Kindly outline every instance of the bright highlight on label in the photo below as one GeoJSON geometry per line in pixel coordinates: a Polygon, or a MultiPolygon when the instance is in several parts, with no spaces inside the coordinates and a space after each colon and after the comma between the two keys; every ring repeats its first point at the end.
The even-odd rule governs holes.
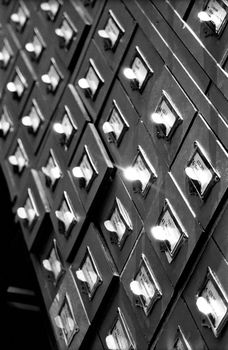
{"type": "Polygon", "coordinates": [[[85,177],[80,167],[78,165],[76,168],[75,166],[72,170],[72,172],[73,176],[80,179],[81,178],[85,178],[85,177]]]}

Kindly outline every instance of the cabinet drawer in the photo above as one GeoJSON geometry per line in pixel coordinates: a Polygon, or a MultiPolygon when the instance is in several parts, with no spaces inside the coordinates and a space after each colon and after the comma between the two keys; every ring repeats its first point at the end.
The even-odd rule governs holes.
{"type": "Polygon", "coordinates": [[[227,189],[227,181],[226,171],[228,163],[227,153],[219,141],[214,135],[212,131],[208,126],[201,115],[198,114],[171,168],[171,174],[174,180],[180,188],[185,199],[189,204],[203,228],[206,228],[212,218],[224,195],[227,189]]]}

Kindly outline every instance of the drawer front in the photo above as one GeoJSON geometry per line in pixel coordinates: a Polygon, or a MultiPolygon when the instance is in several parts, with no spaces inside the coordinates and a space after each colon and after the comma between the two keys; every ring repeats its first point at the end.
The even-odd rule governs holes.
{"type": "Polygon", "coordinates": [[[105,246],[103,245],[98,231],[94,225],[90,224],[84,235],[83,241],[74,258],[71,266],[71,270],[77,285],[89,318],[91,322],[99,315],[107,301],[107,299],[116,287],[119,278],[111,258],[105,246]]]}
{"type": "Polygon", "coordinates": [[[67,68],[73,69],[77,60],[79,56],[83,45],[86,39],[88,34],[91,27],[91,20],[84,13],[79,11],[69,0],[62,8],[54,26],[55,40],[56,41],[55,46],[56,53],[62,60],[67,68]]]}
{"type": "Polygon", "coordinates": [[[134,315],[132,308],[124,290],[121,283],[118,292],[114,295],[112,299],[108,309],[104,307],[104,313],[102,323],[98,328],[98,332],[100,336],[104,349],[117,349],[119,350],[124,348],[127,349],[148,349],[148,344],[145,339],[141,330],[140,325],[137,321],[134,315]]]}
{"type": "Polygon", "coordinates": [[[27,175],[34,163],[34,157],[31,152],[30,148],[29,148],[24,135],[22,129],[19,129],[16,134],[6,153],[2,164],[9,190],[13,198],[14,198],[21,193],[23,184],[26,180],[27,175]]]}
{"type": "Polygon", "coordinates": [[[136,109],[141,116],[146,115],[147,111],[148,104],[151,98],[151,91],[152,87],[156,85],[162,69],[164,63],[160,56],[151,43],[140,29],[138,28],[135,33],[131,41],[130,45],[123,61],[120,68],[119,73],[119,77],[125,88],[136,109]]]}
{"type": "Polygon", "coordinates": [[[50,208],[46,197],[45,192],[41,184],[36,170],[32,169],[27,178],[26,184],[23,185],[23,189],[18,197],[15,205],[16,211],[16,219],[20,224],[27,247],[29,251],[34,248],[37,243],[42,238],[44,231],[49,229],[49,216],[50,208]]]}
{"type": "Polygon", "coordinates": [[[7,27],[4,27],[3,33],[0,38],[0,95],[1,97],[4,93],[4,88],[7,81],[10,73],[13,68],[14,63],[17,56],[17,48],[11,36],[10,29],[9,31],[7,27]]]}
{"type": "Polygon", "coordinates": [[[66,174],[63,179],[60,185],[54,202],[52,206],[51,217],[56,234],[61,250],[63,256],[66,261],[72,252],[75,248],[76,244],[84,231],[83,230],[86,218],[85,211],[79,198],[78,194],[72,184],[69,178],[68,174],[66,174]]]}
{"type": "Polygon", "coordinates": [[[4,159],[11,144],[12,143],[16,133],[16,130],[12,115],[11,114],[5,104],[3,104],[1,109],[0,120],[0,149],[1,159],[4,159]]]}
{"type": "Polygon", "coordinates": [[[74,281],[71,272],[67,271],[65,276],[61,284],[54,300],[49,310],[49,313],[52,323],[59,349],[64,350],[68,348],[69,346],[78,350],[86,335],[90,325],[88,318],[81,300],[79,292],[77,286],[74,281]]]}
{"type": "Polygon", "coordinates": [[[156,83],[150,91],[151,95],[148,105],[148,111],[143,119],[145,125],[149,131],[158,150],[160,155],[165,161],[168,167],[170,166],[185,135],[192,121],[196,114],[196,110],[190,100],[169,70],[165,65],[156,83]]]}
{"type": "Polygon", "coordinates": [[[222,199],[227,189],[227,183],[226,172],[228,161],[227,154],[219,141],[214,135],[201,116],[198,114],[171,168],[171,174],[174,180],[180,188],[184,197],[189,203],[189,204],[203,228],[206,228],[222,199]]]}
{"type": "Polygon", "coordinates": [[[168,320],[168,322],[161,334],[155,348],[157,350],[161,350],[168,349],[166,350],[179,349],[196,349],[207,350],[208,348],[205,343],[194,320],[191,315],[191,314],[182,298],[180,298],[177,303],[168,320]]]}
{"type": "Polygon", "coordinates": [[[164,180],[164,184],[151,206],[145,221],[145,229],[152,246],[161,260],[163,266],[166,271],[173,286],[175,287],[180,277],[185,274],[186,266],[201,236],[204,232],[200,226],[182,197],[169,174],[168,173],[164,180]]]}
{"type": "Polygon", "coordinates": [[[136,319],[140,323],[146,338],[149,343],[158,324],[169,303],[173,293],[173,289],[167,275],[162,267],[158,258],[155,252],[151,246],[148,238],[145,232],[143,231],[121,275],[121,280],[128,297],[130,300],[136,319]]]}
{"type": "Polygon", "coordinates": [[[23,128],[25,137],[31,148],[32,153],[35,155],[38,151],[42,140],[46,131],[49,121],[50,116],[48,107],[44,100],[40,90],[39,85],[35,85],[32,95],[30,95],[29,99],[21,115],[20,122],[21,128],[23,128]]]}
{"type": "Polygon", "coordinates": [[[56,295],[66,273],[66,269],[64,261],[62,257],[60,249],[57,241],[55,235],[52,225],[49,225],[49,227],[41,227],[44,232],[43,236],[38,245],[32,248],[31,257],[41,291],[45,304],[46,308],[49,309],[56,295]]]}
{"type": "Polygon", "coordinates": [[[20,53],[10,74],[8,77],[8,81],[5,87],[5,102],[8,108],[12,114],[15,122],[17,122],[26,103],[28,99],[36,81],[36,76],[24,52],[20,52],[20,53]]]}
{"type": "Polygon", "coordinates": [[[201,42],[212,55],[218,63],[220,63],[227,49],[228,27],[227,23],[228,17],[228,5],[226,2],[218,0],[207,0],[202,2],[196,2],[192,8],[190,13],[186,21],[198,37],[201,42]]]}
{"type": "Polygon", "coordinates": [[[111,154],[115,162],[118,166],[122,166],[126,165],[128,158],[129,154],[128,150],[128,146],[134,144],[135,130],[137,127],[139,120],[139,116],[135,110],[130,100],[118,80],[116,80],[110,93],[108,97],[100,119],[99,121],[98,128],[104,142],[111,154]]]}
{"type": "Polygon", "coordinates": [[[52,122],[50,131],[52,136],[56,143],[56,147],[65,166],[68,166],[69,162],[72,157],[79,142],[83,134],[87,124],[90,120],[88,115],[82,102],[76,90],[72,84],[68,84],[64,93],[59,103],[52,122]]]}
{"type": "Polygon", "coordinates": [[[221,349],[226,347],[228,337],[227,328],[228,305],[227,298],[228,291],[227,274],[227,263],[213,241],[214,240],[210,240],[200,260],[197,265],[194,273],[183,293],[183,296],[202,335],[209,349],[221,349]]]}
{"type": "Polygon", "coordinates": [[[57,105],[60,98],[65,88],[69,78],[69,73],[64,66],[60,60],[56,57],[52,57],[47,60],[43,66],[41,75],[40,76],[40,86],[41,92],[49,106],[50,114],[52,114],[57,105]]]}
{"type": "Polygon", "coordinates": [[[153,202],[156,195],[159,191],[164,180],[164,176],[167,172],[167,168],[163,160],[158,154],[154,144],[150,136],[143,123],[140,121],[134,131],[134,137],[126,150],[126,154],[128,154],[128,158],[126,163],[120,170],[121,176],[129,192],[131,197],[137,208],[141,217],[144,219],[148,212],[153,202]]]}
{"type": "Polygon", "coordinates": [[[105,198],[101,207],[100,213],[96,215],[102,232],[113,258],[119,272],[121,272],[131,252],[143,225],[142,221],[130,196],[126,188],[121,180],[118,172],[117,172],[113,181],[106,193],[105,198]]]}
{"type": "Polygon", "coordinates": [[[115,71],[118,67],[127,47],[134,30],[135,26],[135,22],[125,7],[121,2],[109,1],[109,2],[104,9],[101,17],[97,25],[95,34],[94,38],[102,53],[106,59],[111,69],[115,71]]]}
{"type": "Polygon", "coordinates": [[[112,81],[114,75],[108,65],[105,58],[97,47],[96,43],[92,40],[90,44],[82,64],[78,73],[76,77],[75,84],[77,90],[84,103],[90,114],[93,120],[96,121],[98,117],[98,114],[104,102],[112,81]]]}
{"type": "Polygon", "coordinates": [[[114,171],[114,168],[112,163],[93,124],[89,123],[87,126],[82,138],[73,157],[69,167],[70,168],[69,172],[86,212],[88,213],[94,205],[101,194],[105,190],[110,178],[114,171]]]}
{"type": "Polygon", "coordinates": [[[57,153],[54,147],[52,140],[46,137],[46,141],[43,148],[39,155],[39,160],[37,164],[37,168],[39,173],[40,179],[46,191],[48,199],[51,205],[52,205],[59,191],[59,188],[64,177],[66,172],[62,165],[57,153]]]}

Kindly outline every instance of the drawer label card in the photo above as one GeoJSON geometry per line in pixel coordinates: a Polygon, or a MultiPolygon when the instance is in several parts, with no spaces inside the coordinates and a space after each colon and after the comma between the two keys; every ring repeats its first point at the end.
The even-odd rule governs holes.
{"type": "Polygon", "coordinates": [[[115,100],[113,100],[113,107],[111,111],[110,115],[107,121],[110,123],[112,129],[115,136],[115,140],[117,144],[118,145],[119,145],[125,133],[129,127],[129,125],[124,117],[115,100]]]}
{"type": "Polygon", "coordinates": [[[60,206],[57,212],[56,213],[57,218],[59,221],[59,229],[60,233],[64,234],[65,237],[68,237],[70,234],[73,227],[77,222],[77,219],[71,204],[70,200],[66,191],[64,191],[63,196],[63,198],[60,206]]]}
{"type": "Polygon", "coordinates": [[[158,138],[164,138],[169,141],[172,137],[176,129],[182,120],[181,116],[176,107],[173,103],[169,95],[163,90],[162,96],[160,101],[156,109],[155,114],[152,114],[152,120],[156,123],[157,135],[158,138]]]}
{"type": "Polygon", "coordinates": [[[98,92],[102,85],[104,81],[97,69],[93,60],[91,59],[89,60],[90,64],[90,65],[85,77],[89,86],[90,92],[92,99],[95,99],[98,92]]]}
{"type": "Polygon", "coordinates": [[[43,259],[43,265],[45,269],[53,274],[54,281],[53,282],[55,286],[64,272],[63,266],[61,262],[60,257],[58,252],[57,243],[55,239],[53,239],[53,244],[48,256],[44,261],[43,259]]]}
{"type": "Polygon", "coordinates": [[[123,246],[126,239],[128,235],[133,229],[132,221],[131,220],[129,214],[119,199],[116,196],[115,200],[114,205],[111,211],[111,215],[109,220],[104,223],[105,226],[107,230],[111,232],[115,232],[116,236],[114,240],[110,237],[112,243],[116,243],[119,247],[121,250],[123,246]]]}
{"type": "MultiPolygon", "coordinates": [[[[156,172],[149,160],[145,152],[140,145],[139,147],[138,145],[138,152],[133,163],[132,167],[133,173],[134,171],[134,177],[140,182],[140,186],[139,193],[140,191],[143,196],[146,196],[149,190],[151,185],[155,180],[157,176],[156,172]]],[[[134,192],[138,192],[137,190],[133,190],[134,192]]]]}
{"type": "Polygon", "coordinates": [[[124,30],[118,21],[114,14],[110,9],[109,11],[109,17],[105,26],[105,31],[111,43],[111,47],[112,51],[115,51],[116,47],[117,47],[120,40],[124,32],[124,30]]]}
{"type": "Polygon", "coordinates": [[[82,172],[84,176],[85,182],[85,187],[88,192],[93,182],[93,181],[98,174],[98,172],[93,162],[91,157],[87,146],[85,144],[84,148],[84,152],[81,160],[79,165],[82,172]]]}
{"type": "Polygon", "coordinates": [[[0,119],[0,136],[5,137],[3,138],[7,137],[8,133],[13,129],[13,125],[8,113],[8,112],[5,106],[4,105],[3,110],[0,119]]]}
{"type": "Polygon", "coordinates": [[[27,218],[27,222],[30,229],[32,229],[32,228],[36,221],[39,215],[31,189],[29,187],[28,192],[28,196],[26,200],[24,205],[24,209],[26,213],[27,218]]]}
{"type": "Polygon", "coordinates": [[[199,293],[197,294],[197,298],[202,297],[206,304],[208,309],[206,317],[209,323],[215,337],[218,337],[222,329],[225,325],[227,321],[228,317],[228,299],[226,294],[220,282],[214,272],[213,272],[209,266],[208,269],[207,274],[199,293]]]}
{"type": "MultiPolygon", "coordinates": [[[[152,310],[154,303],[162,297],[162,293],[159,285],[156,279],[148,261],[145,255],[143,254],[142,254],[140,262],[139,270],[138,271],[134,278],[134,281],[136,281],[138,286],[138,290],[136,302],[136,306],[142,307],[144,312],[147,317],[152,310]]],[[[134,294],[134,289],[133,292],[134,294]]]]}
{"type": "Polygon", "coordinates": [[[201,199],[205,200],[210,191],[215,184],[215,183],[219,181],[219,176],[207,158],[205,153],[203,149],[196,140],[194,143],[195,150],[192,157],[189,161],[185,170],[186,174],[189,179],[192,190],[190,187],[190,193],[192,194],[197,193],[201,199]]]}
{"type": "Polygon", "coordinates": [[[179,219],[176,213],[167,198],[165,204],[159,217],[158,222],[158,226],[163,229],[164,239],[163,243],[164,249],[168,262],[171,263],[175,257],[177,253],[184,241],[188,236],[179,219]]]}
{"type": "Polygon", "coordinates": [[[67,293],[66,293],[59,311],[57,316],[55,319],[56,323],[61,330],[64,340],[67,346],[69,346],[75,334],[79,331],[79,327],[76,321],[70,299],[67,293]]]}
{"type": "Polygon", "coordinates": [[[64,131],[64,145],[66,149],[68,148],[72,140],[74,135],[77,130],[77,127],[75,123],[73,122],[70,110],[69,109],[66,105],[65,108],[64,106],[65,111],[62,118],[61,123],[62,127],[64,131]]]}
{"type": "Polygon", "coordinates": [[[85,281],[86,287],[86,291],[90,300],[92,299],[97,289],[102,282],[102,279],[97,267],[95,260],[89,247],[87,245],[86,253],[80,268],[83,274],[85,281]]]}
{"type": "Polygon", "coordinates": [[[218,34],[220,34],[225,25],[226,21],[227,21],[228,7],[228,3],[227,1],[219,0],[209,0],[204,10],[208,16],[208,18],[213,26],[214,26],[214,31],[218,34]]]}
{"type": "MultiPolygon", "coordinates": [[[[118,350],[132,350],[136,349],[135,343],[133,339],[129,329],[124,318],[122,311],[118,307],[118,315],[113,326],[111,330],[110,329],[109,337],[112,336],[112,341],[115,345],[115,349],[118,350]]],[[[106,337],[106,342],[107,344],[107,339],[108,337],[106,337]]]]}
{"type": "Polygon", "coordinates": [[[134,80],[137,81],[137,89],[141,92],[142,92],[149,78],[153,73],[153,71],[147,62],[144,56],[138,47],[137,45],[136,47],[136,53],[133,59],[131,64],[131,68],[135,77],[134,80]]]}

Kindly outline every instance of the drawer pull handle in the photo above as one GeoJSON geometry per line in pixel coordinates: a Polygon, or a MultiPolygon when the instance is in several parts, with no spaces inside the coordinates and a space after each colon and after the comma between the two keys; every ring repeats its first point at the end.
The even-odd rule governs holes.
{"type": "Polygon", "coordinates": [[[130,85],[133,91],[134,90],[139,90],[139,82],[136,75],[133,70],[134,69],[132,69],[128,67],[123,70],[124,77],[125,76],[129,81],[130,79],[130,85]]]}
{"type": "Polygon", "coordinates": [[[78,83],[79,87],[85,91],[85,95],[88,99],[89,98],[92,96],[92,91],[88,82],[87,79],[83,78],[82,78],[80,79],[79,79],[78,83]]]}
{"type": "Polygon", "coordinates": [[[4,50],[5,51],[0,51],[0,67],[2,68],[6,68],[10,59],[10,55],[8,51],[4,50]]]}
{"type": "Polygon", "coordinates": [[[163,252],[167,251],[167,249],[171,250],[171,244],[172,244],[170,236],[170,230],[172,229],[171,227],[167,228],[162,226],[155,226],[151,228],[151,233],[154,238],[159,241],[160,241],[160,248],[161,252],[163,252]]]}
{"type": "Polygon", "coordinates": [[[59,6],[57,2],[55,1],[50,2],[52,3],[46,2],[44,2],[40,4],[40,6],[41,10],[45,12],[45,13],[52,14],[50,15],[54,18],[58,11],[59,6]]]}
{"type": "MultiPolygon", "coordinates": [[[[213,314],[213,311],[210,305],[206,299],[204,297],[200,296],[201,297],[198,297],[196,301],[196,305],[199,311],[203,314],[207,316],[210,320],[213,326],[215,326],[215,318],[213,314]]],[[[207,327],[209,326],[208,324],[207,327]]],[[[206,324],[205,325],[206,327],[206,324]]]]}
{"type": "Polygon", "coordinates": [[[106,123],[105,121],[102,127],[104,134],[108,135],[107,136],[109,144],[110,143],[114,143],[116,142],[116,138],[115,131],[111,123],[106,121],[106,123]]]}
{"type": "Polygon", "coordinates": [[[29,222],[33,222],[34,218],[35,220],[36,213],[34,209],[30,208],[27,211],[24,207],[20,207],[17,209],[17,213],[18,217],[22,220],[25,220],[29,222]]]}
{"type": "Polygon", "coordinates": [[[26,165],[26,160],[21,156],[22,157],[17,157],[14,155],[10,155],[8,158],[9,163],[12,165],[15,171],[21,172],[26,165]]]}
{"type": "Polygon", "coordinates": [[[45,74],[41,76],[41,80],[48,86],[48,90],[51,91],[55,91],[56,87],[58,86],[59,80],[55,77],[53,76],[51,77],[47,74],[45,74]]]}
{"type": "Polygon", "coordinates": [[[72,171],[73,176],[77,178],[79,182],[79,187],[81,188],[85,188],[86,184],[86,180],[85,176],[80,167],[81,166],[77,166],[73,168],[72,171]]]}
{"type": "MultiPolygon", "coordinates": [[[[200,188],[202,188],[208,183],[209,183],[211,179],[210,177],[210,173],[209,173],[205,170],[197,169],[197,170],[190,167],[186,167],[185,169],[185,173],[189,179],[191,179],[192,182],[196,184],[196,187],[200,186],[200,188]]],[[[200,190],[201,193],[201,189],[200,190]]]]}
{"type": "Polygon", "coordinates": [[[132,186],[134,194],[135,193],[141,193],[142,191],[143,181],[144,180],[140,177],[144,175],[142,173],[141,176],[140,176],[138,171],[133,167],[126,167],[123,172],[126,179],[132,182],[132,186]]]}
{"type": "Polygon", "coordinates": [[[54,271],[58,273],[60,273],[62,269],[61,264],[61,262],[56,259],[55,260],[55,261],[52,260],[51,264],[50,261],[48,259],[44,259],[42,262],[42,264],[45,270],[50,271],[48,272],[53,272],[54,274],[54,271]]]}
{"type": "Polygon", "coordinates": [[[33,114],[33,116],[23,116],[21,121],[24,126],[28,128],[28,130],[34,133],[36,132],[40,124],[40,118],[36,115],[33,114]]]}
{"type": "Polygon", "coordinates": [[[112,50],[113,45],[112,42],[112,41],[108,33],[104,30],[98,30],[98,35],[102,38],[104,43],[104,47],[105,51],[112,50]]]}
{"type": "Polygon", "coordinates": [[[112,334],[108,334],[110,335],[106,336],[105,340],[107,347],[109,350],[113,350],[117,349],[117,345],[118,346],[113,335],[112,334]]]}
{"type": "Polygon", "coordinates": [[[75,220],[74,214],[73,213],[69,211],[63,212],[60,210],[56,210],[55,212],[56,218],[64,224],[64,230],[60,230],[61,232],[59,233],[65,234],[68,230],[75,220]]]}

